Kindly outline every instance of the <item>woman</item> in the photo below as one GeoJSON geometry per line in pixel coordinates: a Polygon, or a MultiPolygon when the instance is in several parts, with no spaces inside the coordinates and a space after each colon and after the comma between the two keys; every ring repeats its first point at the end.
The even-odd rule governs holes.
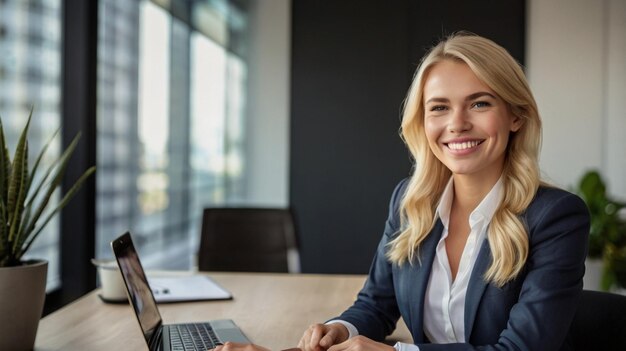
{"type": "Polygon", "coordinates": [[[395,350],[391,346],[380,343],[394,328],[399,316],[404,318],[416,345],[395,344],[396,350],[568,350],[567,334],[582,288],[589,222],[586,206],[579,198],[565,191],[549,187],[540,182],[538,159],[541,136],[541,123],[535,101],[520,66],[504,49],[487,39],[473,35],[460,34],[452,36],[438,44],[422,60],[406,100],[402,123],[402,135],[416,162],[414,174],[396,187],[391,200],[389,217],[367,281],[354,304],[340,316],[325,324],[313,324],[304,334],[298,346],[304,350],[395,350]]]}
{"type": "MultiPolygon", "coordinates": [[[[568,350],[567,333],[581,293],[590,217],[584,203],[576,195],[541,184],[538,163],[541,135],[541,123],[535,102],[520,66],[504,49],[486,38],[458,33],[441,42],[424,57],[406,99],[402,123],[402,135],[415,160],[416,166],[412,176],[398,184],[392,195],[388,220],[367,280],[355,303],[338,317],[324,324],[311,325],[298,344],[302,350],[507,350],[568,350]],[[393,331],[400,316],[404,319],[414,339],[414,345],[399,343],[393,347],[380,342],[393,331]]],[[[241,349],[234,344],[222,351],[241,349]]]]}

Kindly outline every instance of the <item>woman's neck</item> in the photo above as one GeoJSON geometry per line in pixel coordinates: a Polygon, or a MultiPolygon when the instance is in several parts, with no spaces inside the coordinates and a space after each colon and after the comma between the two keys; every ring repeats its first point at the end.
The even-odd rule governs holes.
{"type": "Polygon", "coordinates": [[[458,209],[462,209],[470,212],[474,210],[490,191],[499,179],[501,175],[499,174],[486,178],[480,178],[456,174],[453,175],[454,183],[454,204],[458,209]]]}

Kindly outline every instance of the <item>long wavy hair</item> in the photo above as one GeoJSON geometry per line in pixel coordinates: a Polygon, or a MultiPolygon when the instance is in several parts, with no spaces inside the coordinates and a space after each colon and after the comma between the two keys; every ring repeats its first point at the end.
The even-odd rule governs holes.
{"type": "Polygon", "coordinates": [[[465,63],[481,81],[494,91],[507,105],[511,113],[522,120],[521,128],[516,132],[511,132],[506,150],[503,172],[503,196],[488,228],[487,237],[493,259],[485,275],[486,280],[500,287],[520,274],[526,261],[529,249],[528,230],[519,215],[528,207],[541,183],[538,162],[541,140],[541,123],[537,106],[522,69],[515,59],[503,48],[492,41],[476,35],[462,33],[450,36],[431,49],[420,63],[404,104],[401,128],[401,135],[411,153],[415,163],[413,173],[401,202],[400,213],[402,229],[396,238],[390,242],[387,255],[391,262],[399,265],[419,259],[419,246],[432,229],[436,221],[435,214],[437,206],[451,173],[435,156],[429,147],[424,128],[424,108],[423,93],[424,81],[430,69],[444,59],[465,63]]]}

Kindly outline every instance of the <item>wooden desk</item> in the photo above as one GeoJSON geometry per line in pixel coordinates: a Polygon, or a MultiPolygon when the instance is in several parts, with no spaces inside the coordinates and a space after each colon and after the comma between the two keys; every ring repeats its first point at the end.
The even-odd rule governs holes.
{"type": "MultiPolygon", "coordinates": [[[[322,322],[339,314],[352,303],[364,282],[365,276],[264,274],[242,273],[210,273],[212,278],[234,294],[234,300],[168,304],[159,305],[164,323],[193,322],[224,318],[233,319],[253,342],[268,347],[274,351],[296,346],[304,330],[312,323],[322,322]]],[[[43,318],[40,323],[37,336],[35,350],[39,351],[58,350],[147,350],[138,324],[129,305],[106,304],[99,300],[96,290],[71,304],[43,318]]],[[[398,328],[389,340],[411,342],[411,337],[404,323],[400,322],[398,328]]]]}

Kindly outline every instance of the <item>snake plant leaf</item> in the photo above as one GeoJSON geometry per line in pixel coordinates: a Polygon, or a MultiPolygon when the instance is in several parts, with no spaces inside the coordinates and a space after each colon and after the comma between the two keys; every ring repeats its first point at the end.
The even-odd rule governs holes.
{"type": "Polygon", "coordinates": [[[8,150],[5,137],[2,123],[0,118],[0,196],[3,200],[7,197],[8,187],[8,183],[10,168],[10,159],[8,154],[8,150]]]}
{"type": "MultiPolygon", "coordinates": [[[[9,247],[8,238],[6,234],[7,228],[6,221],[2,220],[4,221],[0,225],[0,257],[7,257],[8,253],[7,251],[9,247]]],[[[0,198],[0,218],[6,218],[6,207],[4,203],[4,198],[0,198]]],[[[2,261],[0,263],[0,267],[4,266],[2,261]]]]}
{"type": "MultiPolygon", "coordinates": [[[[30,177],[29,181],[27,185],[27,189],[30,190],[30,188],[32,181],[35,177],[40,163],[49,146],[54,139],[59,133],[61,129],[60,126],[53,134],[50,138],[42,148],[30,173],[30,177]]],[[[35,191],[34,194],[35,194],[39,191],[35,191]]]]}
{"type": "Polygon", "coordinates": [[[23,143],[18,143],[18,147],[13,162],[13,167],[9,184],[9,196],[8,200],[9,204],[8,208],[9,214],[9,241],[15,244],[17,241],[17,231],[20,225],[24,206],[24,200],[26,196],[26,186],[28,179],[28,143],[25,139],[23,143]]]}
{"type": "Polygon", "coordinates": [[[5,186],[4,193],[1,194],[3,195],[5,199],[8,198],[8,190],[9,186],[8,183],[9,179],[12,169],[12,165],[10,157],[8,148],[5,143],[5,145],[4,150],[0,151],[3,152],[5,161],[3,165],[4,166],[5,180],[5,186]]]}
{"type": "Polygon", "coordinates": [[[17,239],[14,243],[13,248],[13,252],[20,257],[23,254],[18,254],[21,250],[23,244],[26,240],[30,234],[26,230],[27,225],[30,221],[32,210],[32,206],[25,206],[19,228],[18,229],[17,239]]]}
{"type": "MultiPolygon", "coordinates": [[[[21,185],[22,179],[23,168],[25,157],[27,160],[27,135],[29,128],[32,115],[32,109],[26,124],[18,140],[12,165],[12,169],[10,175],[8,192],[7,196],[8,216],[9,216],[8,221],[13,223],[13,217],[16,213],[15,208],[21,185]]],[[[9,240],[11,241],[12,238],[10,233],[9,240]]]]}
{"type": "MultiPolygon", "coordinates": [[[[7,198],[9,174],[11,167],[2,123],[0,118],[0,257],[7,257],[7,252],[9,247],[7,222],[8,222],[5,200],[7,198]]],[[[0,266],[4,266],[2,262],[0,262],[0,266]]]]}
{"type": "MultiPolygon", "coordinates": [[[[22,169],[21,183],[19,189],[13,221],[10,224],[10,229],[9,236],[13,235],[13,243],[12,252],[16,254],[19,250],[18,244],[22,239],[23,233],[22,226],[23,228],[23,223],[24,202],[26,197],[27,191],[26,187],[28,182],[29,175],[28,174],[28,159],[26,156],[21,167],[22,169]]],[[[28,154],[28,143],[26,143],[25,153],[28,154]]]]}
{"type": "MultiPolygon", "coordinates": [[[[28,242],[19,254],[20,256],[29,249],[33,242],[41,232],[45,228],[47,224],[59,211],[65,207],[78,191],[86,180],[90,176],[95,172],[96,168],[95,166],[92,166],[83,173],[61,200],[55,209],[50,213],[39,227],[34,233],[29,235],[28,242]]],[[[22,246],[23,242],[19,245],[22,246]]]]}
{"type": "Polygon", "coordinates": [[[48,183],[48,187],[31,219],[29,224],[26,228],[26,233],[32,232],[38,220],[47,206],[48,203],[52,195],[63,179],[68,162],[76,147],[81,135],[79,132],[61,156],[58,166],[51,166],[51,168],[55,168],[55,172],[52,180],[48,183]]]}
{"type": "MultiPolygon", "coordinates": [[[[50,175],[60,161],[62,159],[57,158],[48,168],[44,176],[40,180],[38,184],[34,189],[35,190],[30,190],[31,183],[29,181],[29,187],[30,195],[26,203],[26,207],[32,206],[32,204],[40,193],[41,189],[48,179],[50,175]]],[[[56,136],[60,132],[60,127],[53,135],[51,139],[46,143],[38,157],[37,161],[34,166],[30,176],[31,182],[35,177],[38,167],[40,161],[51,142],[56,136]]]]}

